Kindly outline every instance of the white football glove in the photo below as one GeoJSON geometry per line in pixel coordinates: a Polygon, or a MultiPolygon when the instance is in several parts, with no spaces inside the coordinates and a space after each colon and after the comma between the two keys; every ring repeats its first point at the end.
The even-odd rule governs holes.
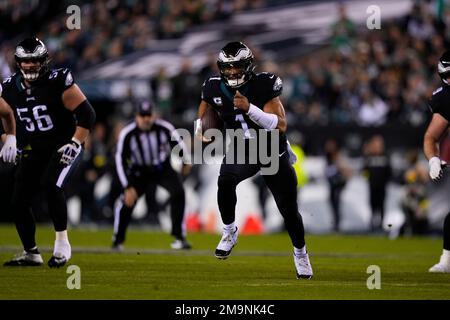
{"type": "Polygon", "coordinates": [[[288,140],[287,142],[287,150],[289,154],[289,161],[291,165],[295,164],[297,161],[297,157],[295,153],[294,153],[290,144],[288,140]]]}
{"type": "Polygon", "coordinates": [[[445,161],[441,161],[440,158],[435,156],[436,157],[432,157],[429,161],[429,175],[431,179],[435,182],[439,181],[442,178],[443,174],[442,166],[446,164],[446,162],[445,161]]]}
{"type": "Polygon", "coordinates": [[[0,156],[3,160],[4,162],[9,163],[14,163],[16,162],[17,152],[16,138],[14,135],[8,134],[6,138],[5,142],[0,152],[0,156]]]}
{"type": "Polygon", "coordinates": [[[196,119],[194,123],[194,132],[196,137],[204,142],[210,142],[213,140],[204,137],[202,131],[202,123],[201,119],[196,119]]]}
{"type": "Polygon", "coordinates": [[[80,143],[74,138],[73,137],[71,142],[63,146],[56,152],[61,153],[62,153],[60,161],[60,163],[66,166],[68,166],[72,164],[76,158],[80,153],[82,149],[80,143]]]}

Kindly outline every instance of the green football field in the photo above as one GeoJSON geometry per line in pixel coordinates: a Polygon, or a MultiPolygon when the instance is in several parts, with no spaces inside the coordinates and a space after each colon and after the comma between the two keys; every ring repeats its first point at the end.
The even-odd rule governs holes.
{"type": "MultiPolygon", "coordinates": [[[[70,238],[73,249],[73,256],[68,265],[77,265],[80,269],[80,290],[67,288],[68,277],[67,268],[51,269],[45,265],[40,267],[0,267],[0,299],[205,299],[223,299],[227,300],[246,299],[270,300],[323,299],[450,299],[450,274],[431,274],[427,272],[428,268],[438,261],[441,251],[441,240],[437,238],[414,238],[391,240],[381,237],[338,235],[307,235],[307,241],[314,272],[313,280],[296,280],[289,237],[285,233],[260,236],[241,236],[230,258],[224,261],[218,260],[212,255],[219,239],[219,235],[203,234],[190,234],[189,239],[194,246],[193,250],[181,252],[170,250],[171,237],[167,234],[153,231],[129,230],[125,251],[121,253],[110,253],[111,230],[71,229],[70,238]],[[367,285],[367,268],[372,265],[379,266],[381,273],[381,289],[368,290],[367,285]]],[[[20,242],[12,225],[0,225],[0,261],[5,261],[20,251],[20,242]]],[[[49,259],[54,238],[51,228],[46,226],[38,226],[37,239],[45,261],[49,259]]]]}

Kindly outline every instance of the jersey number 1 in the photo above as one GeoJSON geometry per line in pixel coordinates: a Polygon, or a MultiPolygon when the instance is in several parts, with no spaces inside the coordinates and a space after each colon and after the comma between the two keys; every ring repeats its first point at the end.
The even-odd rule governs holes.
{"type": "Polygon", "coordinates": [[[244,132],[244,135],[246,139],[250,139],[253,138],[250,133],[247,122],[245,120],[242,114],[237,114],[235,118],[236,121],[240,122],[242,128],[244,132]]]}
{"type": "Polygon", "coordinates": [[[43,105],[38,105],[31,110],[33,119],[27,116],[28,108],[18,108],[17,111],[18,116],[21,121],[26,123],[25,127],[27,131],[32,132],[36,130],[35,122],[39,131],[47,131],[53,128],[53,124],[51,118],[48,114],[42,114],[47,110],[47,106],[43,105]]]}

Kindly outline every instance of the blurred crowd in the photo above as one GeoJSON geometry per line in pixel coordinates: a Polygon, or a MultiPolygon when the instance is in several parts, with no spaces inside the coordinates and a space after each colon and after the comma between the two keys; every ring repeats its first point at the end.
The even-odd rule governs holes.
{"type": "MultiPolygon", "coordinates": [[[[338,18],[330,27],[330,45],[312,54],[302,56],[292,61],[270,61],[254,47],[259,69],[279,74],[284,80],[283,100],[290,117],[297,125],[357,124],[363,126],[377,126],[389,123],[422,126],[429,119],[427,100],[439,82],[436,72],[436,62],[450,41],[450,6],[437,6],[439,1],[416,1],[408,15],[400,20],[384,21],[380,30],[371,30],[357,26],[349,19],[344,5],[337,4],[338,18]]],[[[36,34],[46,42],[52,54],[53,67],[70,67],[76,72],[110,59],[145,48],[150,48],[154,39],[177,38],[196,26],[227,18],[240,11],[268,6],[271,1],[225,0],[142,1],[132,0],[128,1],[111,0],[107,1],[95,1],[81,5],[83,28],[66,32],[66,15],[50,19],[36,34]]],[[[207,76],[216,73],[215,57],[212,53],[209,64],[199,73],[193,71],[187,58],[179,74],[170,79],[162,67],[150,81],[154,99],[163,115],[178,115],[197,107],[201,84],[207,76]]],[[[9,8],[13,19],[19,20],[31,12],[38,1],[15,0],[9,8]]],[[[7,67],[12,65],[13,44],[6,42],[0,49],[0,76],[5,77],[11,70],[7,67]]],[[[0,12],[8,12],[8,5],[0,12]]]]}
{"type": "Polygon", "coordinates": [[[339,7],[339,20],[332,27],[331,46],[321,52],[306,56],[281,67],[285,82],[285,98],[287,107],[299,124],[315,124],[324,125],[332,123],[341,125],[356,124],[363,126],[379,126],[385,124],[407,124],[413,126],[422,126],[428,121],[430,114],[427,105],[427,101],[440,82],[437,72],[437,61],[448,46],[450,39],[450,6],[438,12],[435,1],[421,1],[415,3],[410,13],[403,19],[391,21],[383,21],[381,30],[356,29],[355,25],[347,18],[345,7],[339,7]]]}
{"type": "MultiPolygon", "coordinates": [[[[66,1],[61,1],[57,5],[64,10],[55,17],[44,19],[46,14],[41,14],[42,24],[38,29],[27,30],[40,10],[49,5],[49,1],[41,0],[13,0],[0,5],[0,16],[4,20],[5,28],[9,24],[16,25],[27,24],[24,28],[26,33],[35,32],[37,36],[45,42],[52,53],[53,65],[57,67],[63,66],[71,68],[76,71],[84,69],[109,59],[113,59],[138,50],[151,47],[154,39],[171,39],[180,37],[193,27],[230,18],[234,14],[245,10],[258,8],[266,6],[272,1],[260,0],[126,0],[66,1]],[[78,5],[81,9],[82,24],[80,30],[68,31],[66,25],[67,15],[64,8],[70,5],[78,5]]],[[[0,32],[0,40],[8,40],[8,36],[15,35],[13,31],[9,33],[0,32]]],[[[13,43],[7,48],[2,44],[3,50],[12,50],[13,43]]]]}

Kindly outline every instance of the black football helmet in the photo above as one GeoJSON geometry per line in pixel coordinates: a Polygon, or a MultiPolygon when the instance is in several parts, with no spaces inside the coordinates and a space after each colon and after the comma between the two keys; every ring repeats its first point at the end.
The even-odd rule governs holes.
{"type": "Polygon", "coordinates": [[[37,38],[26,38],[19,43],[16,47],[15,54],[15,60],[25,80],[30,81],[34,81],[38,79],[41,75],[45,73],[48,69],[49,58],[47,49],[45,45],[42,41],[37,38]],[[22,62],[38,62],[40,66],[23,69],[21,65],[22,62]]]}
{"type": "Polygon", "coordinates": [[[217,64],[222,78],[226,85],[233,88],[237,88],[249,81],[253,74],[255,68],[253,52],[242,42],[231,42],[224,46],[221,50],[218,57],[217,64]],[[230,68],[235,68],[240,71],[236,73],[232,73],[230,68]]]}
{"type": "Polygon", "coordinates": [[[450,77],[450,51],[445,51],[439,60],[438,65],[438,73],[444,83],[449,84],[446,79],[446,78],[450,77]]]}

